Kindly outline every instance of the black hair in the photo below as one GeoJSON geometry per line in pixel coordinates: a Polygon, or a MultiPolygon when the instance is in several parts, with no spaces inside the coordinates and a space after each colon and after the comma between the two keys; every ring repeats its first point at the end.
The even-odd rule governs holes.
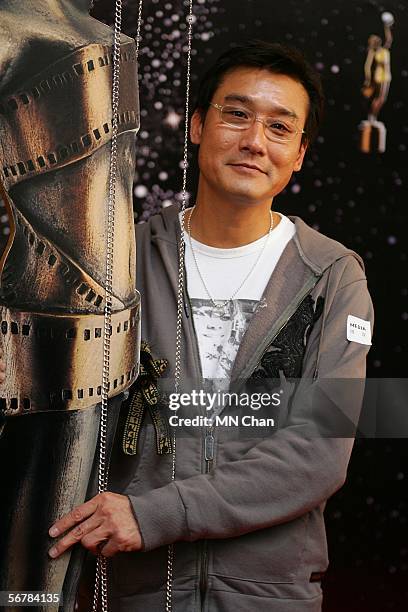
{"type": "Polygon", "coordinates": [[[224,76],[235,69],[242,67],[251,67],[268,70],[273,73],[286,75],[298,81],[305,89],[309,98],[309,111],[305,126],[305,133],[301,141],[312,144],[316,137],[322,120],[324,107],[324,95],[320,76],[306,59],[302,52],[291,46],[258,40],[252,40],[237,45],[223,53],[206,72],[200,82],[195,107],[200,113],[202,119],[204,122],[209,105],[213,98],[215,92],[221,84],[224,76]]]}

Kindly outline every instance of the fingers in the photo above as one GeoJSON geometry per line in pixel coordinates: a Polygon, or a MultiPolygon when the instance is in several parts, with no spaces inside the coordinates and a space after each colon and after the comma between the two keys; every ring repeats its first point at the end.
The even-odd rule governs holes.
{"type": "Polygon", "coordinates": [[[95,554],[99,554],[98,553],[107,558],[112,557],[118,552],[120,551],[120,549],[117,544],[113,539],[111,539],[107,541],[105,545],[98,548],[98,552],[95,554]]]}
{"type": "MultiPolygon", "coordinates": [[[[87,548],[84,542],[88,540],[93,543],[93,539],[89,540],[89,533],[95,534],[101,523],[101,518],[96,515],[92,515],[90,518],[78,524],[72,529],[58,542],[49,550],[49,555],[53,558],[57,558],[73,545],[79,542],[87,548]]],[[[100,542],[98,541],[95,546],[100,542]]],[[[106,539],[106,532],[105,537],[106,539]]]]}
{"type": "MultiPolygon", "coordinates": [[[[102,524],[101,526],[83,538],[81,542],[82,545],[96,556],[100,554],[105,556],[105,548],[109,542],[109,535],[107,532],[105,527],[102,524]]],[[[116,553],[118,549],[117,545],[113,545],[114,551],[112,555],[116,553]]]]}
{"type": "Polygon", "coordinates": [[[4,359],[3,361],[4,353],[3,351],[0,347],[0,383],[5,381],[5,375],[6,365],[4,359]]]}
{"type": "Polygon", "coordinates": [[[58,557],[73,545],[79,542],[86,548],[95,554],[103,554],[103,556],[112,556],[119,551],[125,552],[142,549],[142,541],[140,531],[132,510],[129,497],[118,494],[105,492],[77,507],[54,524],[49,531],[50,536],[55,537],[69,530],[49,551],[50,556],[54,558],[58,557]]]}
{"type": "Polygon", "coordinates": [[[90,516],[97,510],[98,504],[98,495],[90,500],[81,505],[76,507],[70,512],[57,521],[49,530],[49,535],[52,537],[56,537],[62,533],[63,533],[78,523],[82,522],[90,516]]]}

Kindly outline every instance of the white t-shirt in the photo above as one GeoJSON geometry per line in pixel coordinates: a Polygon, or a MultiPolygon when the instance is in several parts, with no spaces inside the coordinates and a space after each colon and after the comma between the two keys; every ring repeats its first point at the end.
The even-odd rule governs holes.
{"type": "Polygon", "coordinates": [[[215,308],[208,296],[198,272],[191,250],[189,236],[185,233],[185,261],[188,293],[192,304],[193,318],[198,342],[203,379],[229,379],[237,352],[250,320],[256,309],[264,306],[261,299],[270,277],[285,247],[295,233],[295,226],[288,218],[279,213],[282,221],[272,230],[269,240],[267,235],[249,244],[235,248],[218,248],[209,246],[192,239],[192,243],[199,268],[211,296],[217,304],[221,304],[231,297],[240,285],[255,262],[266,241],[268,241],[264,251],[256,266],[235,297],[223,308],[215,308]]]}

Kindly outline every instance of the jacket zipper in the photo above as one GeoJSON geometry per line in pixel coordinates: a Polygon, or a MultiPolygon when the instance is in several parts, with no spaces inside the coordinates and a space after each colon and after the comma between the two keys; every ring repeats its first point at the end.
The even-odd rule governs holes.
{"type": "MultiPolygon", "coordinates": [[[[208,584],[208,540],[201,540],[200,563],[200,574],[199,585],[201,597],[201,609],[203,609],[203,603],[205,594],[207,590],[208,584]]],[[[212,460],[207,459],[207,454],[206,455],[206,464],[205,473],[209,473],[212,460]]],[[[208,448],[205,444],[205,453],[207,453],[208,448]]],[[[209,430],[207,430],[205,439],[207,442],[207,435],[209,430]]],[[[212,443],[212,452],[213,450],[213,442],[212,443]]]]}
{"type": "MultiPolygon", "coordinates": [[[[208,541],[204,539],[200,543],[200,557],[199,580],[199,586],[202,602],[208,585],[208,541]]],[[[206,475],[210,471],[214,455],[214,442],[213,427],[207,428],[205,430],[204,447],[204,472],[206,475]]],[[[203,378],[197,336],[194,324],[191,301],[185,285],[185,293],[184,300],[185,312],[190,324],[192,327],[193,335],[195,342],[194,350],[199,368],[199,374],[201,381],[203,378]]]]}

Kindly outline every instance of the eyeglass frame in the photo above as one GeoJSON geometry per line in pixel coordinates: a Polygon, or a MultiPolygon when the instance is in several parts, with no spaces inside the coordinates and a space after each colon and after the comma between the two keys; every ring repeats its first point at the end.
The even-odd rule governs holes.
{"type": "Polygon", "coordinates": [[[267,125],[264,119],[258,117],[258,113],[256,113],[250,109],[244,108],[252,113],[253,113],[253,119],[251,123],[248,127],[241,127],[226,122],[222,117],[222,112],[225,107],[229,107],[234,108],[234,106],[229,104],[223,105],[212,102],[208,104],[219,111],[220,119],[224,125],[234,128],[236,128],[243,131],[250,128],[257,121],[263,124],[265,137],[270,141],[285,143],[286,142],[294,142],[296,134],[306,134],[306,131],[304,129],[300,130],[296,130],[293,134],[294,134],[293,138],[286,140],[281,140],[269,138],[266,132],[267,125]]]}

